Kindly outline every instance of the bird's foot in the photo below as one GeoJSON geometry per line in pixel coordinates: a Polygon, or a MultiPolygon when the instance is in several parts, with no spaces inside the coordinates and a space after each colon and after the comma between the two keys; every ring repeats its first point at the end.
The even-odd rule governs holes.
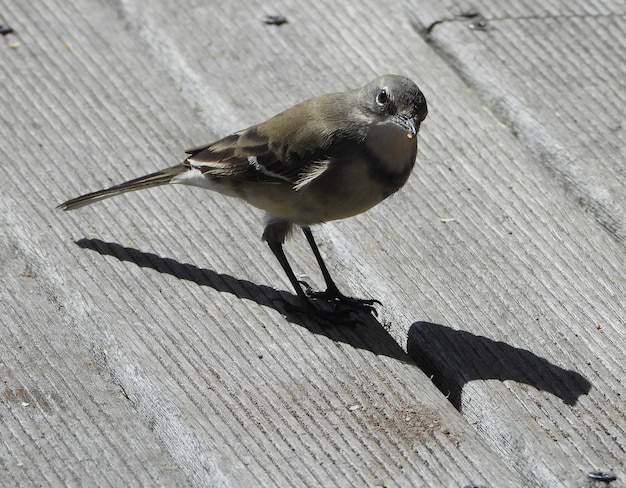
{"type": "Polygon", "coordinates": [[[328,294],[307,289],[306,294],[298,303],[293,303],[281,298],[275,300],[280,301],[285,314],[289,315],[293,314],[312,318],[317,321],[320,326],[325,327],[337,325],[354,327],[360,325],[366,325],[365,319],[364,315],[372,314],[376,316],[377,312],[373,305],[381,302],[371,299],[360,299],[343,296],[339,297],[334,294],[328,294]]]}
{"type": "Polygon", "coordinates": [[[308,283],[301,281],[300,282],[308,299],[315,302],[324,302],[330,306],[334,312],[361,313],[371,314],[377,316],[378,313],[374,305],[382,305],[381,302],[375,299],[365,299],[345,296],[335,287],[330,287],[326,290],[322,292],[313,290],[308,283]]]}

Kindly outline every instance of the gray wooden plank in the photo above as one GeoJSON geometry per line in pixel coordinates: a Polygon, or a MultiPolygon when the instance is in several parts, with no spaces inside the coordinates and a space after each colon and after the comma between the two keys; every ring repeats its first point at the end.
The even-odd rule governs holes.
{"type": "MultiPolygon", "coordinates": [[[[50,1],[50,10],[28,18],[19,50],[8,52],[15,90],[3,100],[20,108],[4,126],[4,159],[20,163],[11,176],[16,188],[4,204],[12,235],[77,320],[80,335],[107,347],[102,361],[180,465],[197,482],[243,482],[256,479],[308,484],[323,482],[458,485],[471,480],[514,486],[524,483],[508,468],[516,469],[536,486],[570,486],[595,467],[608,466],[624,479],[623,345],[624,249],[563,191],[563,182],[537,157],[535,133],[517,140],[460,78],[410,27],[407,19],[429,12],[427,6],[400,4],[380,20],[379,5],[316,4],[304,7],[286,1],[276,6],[291,22],[279,28],[259,22],[266,12],[256,4],[195,6],[119,2],[117,19],[107,8],[84,1],[78,11],[64,10],[50,1]],[[348,331],[322,331],[308,323],[289,324],[276,312],[274,286],[289,287],[271,261],[242,257],[269,255],[256,239],[259,215],[236,203],[209,195],[175,190],[148,192],[87,210],[89,217],[68,219],[42,211],[43,203],[71,190],[72,194],[155,169],[178,158],[180,149],[256,122],[305,96],[355,85],[383,71],[401,71],[415,78],[428,96],[431,112],[424,126],[418,170],[402,194],[362,217],[321,227],[323,249],[344,288],[364,294],[373,293],[386,304],[380,315],[390,334],[373,322],[364,336],[348,331]],[[477,434],[459,419],[407,361],[392,339],[410,351],[450,396],[477,434]],[[49,263],[50,235],[55,239],[94,237],[62,248],[59,264],[49,263]],[[64,178],[32,179],[43,160],[55,163],[64,178]],[[128,45],[141,46],[140,55],[127,56],[128,45]],[[23,201],[37,203],[23,217],[23,201]],[[481,436],[501,458],[496,457],[476,436],[481,436]],[[25,143],[36,136],[44,148],[25,143]],[[50,234],[38,235],[49,224],[50,234]]],[[[486,61],[462,30],[440,25],[435,32],[467,51],[464,59],[480,68],[486,61]]],[[[288,246],[304,271],[315,267],[301,239],[288,246]]],[[[509,117],[516,127],[525,127],[519,110],[509,117]]],[[[583,166],[584,171],[602,170],[603,165],[583,166]]]]}
{"type": "MultiPolygon", "coordinates": [[[[2,486],[190,486],[186,476],[145,421],[137,423],[138,414],[101,362],[103,343],[87,345],[75,329],[76,315],[67,310],[44,275],[39,274],[39,264],[24,258],[11,228],[17,224],[3,215],[1,219],[0,264],[4,283],[0,291],[0,371],[2,379],[2,390],[0,400],[0,465],[2,486]]],[[[6,201],[3,197],[1,207],[5,209],[6,201]]]]}
{"type": "MultiPolygon", "coordinates": [[[[353,221],[324,227],[327,248],[336,259],[335,268],[359,267],[363,275],[372,278],[386,305],[383,318],[392,324],[392,332],[401,344],[407,341],[405,334],[426,322],[473,330],[476,347],[506,339],[513,347],[496,350],[500,355],[492,369],[508,364],[510,351],[516,351],[518,367],[529,371],[542,364],[548,379],[510,369],[503,385],[489,382],[475,393],[477,408],[463,410],[507,461],[539,485],[556,486],[581,482],[592,467],[605,464],[617,469],[622,465],[623,407],[621,401],[623,314],[618,305],[624,297],[623,251],[563,190],[563,182],[544,169],[529,145],[520,144],[497,119],[484,114],[484,104],[430,56],[427,70],[413,75],[424,82],[431,102],[431,116],[424,128],[423,161],[406,212],[420,221],[419,233],[394,206],[382,207],[353,221]],[[401,263],[385,261],[385,270],[359,257],[375,249],[404,257],[401,263]],[[443,271],[437,264],[441,254],[454,261],[443,271]],[[396,242],[370,236],[389,236],[388,225],[394,230],[396,242]],[[599,361],[591,361],[590,351],[603,351],[599,361]],[[610,434],[606,440],[604,419],[608,419],[610,434]],[[598,321],[604,335],[588,336],[598,330],[598,321]],[[416,272],[415,260],[426,264],[416,272]],[[454,86],[442,90],[442,80],[454,86]],[[425,293],[424,304],[414,300],[425,293]],[[532,388],[519,381],[523,376],[532,388]],[[392,282],[401,295],[388,286],[392,282]],[[594,415],[601,410],[602,420],[594,415]],[[552,449],[555,441],[561,450],[552,449]]],[[[367,67],[352,61],[350,75],[375,65],[386,71],[385,48],[392,45],[396,55],[409,61],[417,58],[415,38],[375,28],[373,18],[333,4],[331,20],[318,14],[332,8],[320,3],[307,10],[294,8],[293,15],[309,19],[296,29],[285,29],[280,39],[295,49],[285,51],[287,65],[294,66],[297,49],[312,45],[342,61],[368,59],[367,67]],[[322,18],[330,31],[342,33],[340,38],[325,35],[314,20],[322,18]]],[[[210,30],[231,41],[223,54],[235,62],[217,75],[212,67],[201,63],[204,52],[187,47],[186,54],[198,71],[227,79],[228,86],[243,86],[241,98],[254,105],[256,92],[246,98],[246,80],[258,74],[258,67],[239,64],[240,59],[265,56],[256,31],[244,12],[230,12],[233,24],[210,24],[210,30]]],[[[158,39],[158,28],[171,12],[153,12],[147,39],[158,39]]],[[[292,79],[278,75],[266,82],[260,78],[281,95],[292,79]]],[[[308,67],[310,78],[318,81],[313,71],[324,72],[326,59],[315,57],[308,67]]],[[[480,383],[475,380],[461,391],[468,396],[480,383]]],[[[439,363],[448,364],[448,349],[440,349],[439,363]]],[[[354,287],[363,286],[359,277],[346,280],[354,287]]],[[[428,50],[422,45],[419,54],[428,57],[428,50]]],[[[396,15],[406,14],[400,7],[396,15]]]]}
{"type": "Polygon", "coordinates": [[[626,239],[626,204],[624,160],[626,156],[622,110],[626,95],[624,83],[626,61],[623,31],[626,27],[626,10],[623,2],[572,2],[551,8],[544,2],[510,5],[505,8],[488,2],[475,3],[472,11],[484,19],[484,31],[468,28],[475,19],[458,17],[463,10],[462,4],[431,6],[425,2],[417,23],[423,28],[440,19],[447,19],[432,29],[429,39],[434,47],[450,60],[450,64],[477,92],[494,113],[546,167],[550,169],[575,200],[622,242],[626,239]]]}
{"type": "MultiPolygon", "coordinates": [[[[10,90],[0,91],[3,103],[17,109],[2,112],[2,158],[11,166],[0,202],[7,236],[21,262],[28,262],[38,280],[35,287],[49,291],[65,324],[87,349],[97,349],[96,363],[122,390],[129,403],[114,413],[127,418],[121,433],[141,442],[133,428],[149,430],[193,483],[206,486],[306,486],[331,485],[456,486],[500,480],[511,486],[524,486],[523,478],[507,468],[407,356],[381,323],[372,318],[362,330],[325,329],[303,318],[283,317],[280,299],[294,297],[267,285],[287,286],[266,248],[258,239],[260,215],[233,201],[199,192],[149,192],[104,204],[72,216],[56,213],[50,208],[69,195],[170,163],[186,147],[249,124],[250,112],[264,117],[292,102],[326,89],[341,89],[360,78],[356,73],[341,87],[322,77],[307,82],[304,68],[283,87],[293,100],[278,96],[273,82],[283,73],[267,71],[242,91],[244,73],[229,72],[240,84],[194,71],[180,39],[198,19],[178,19],[169,35],[156,14],[180,16],[179,6],[164,3],[154,12],[149,5],[137,13],[126,3],[120,12],[90,1],[67,5],[50,0],[34,13],[18,2],[7,4],[7,16],[21,20],[19,49],[3,53],[10,90]]],[[[65,461],[61,455],[44,456],[31,439],[29,447],[37,457],[32,479],[43,479],[65,461]]],[[[11,306],[39,311],[46,304],[15,294],[10,297],[11,306]]],[[[305,270],[314,266],[300,239],[289,249],[305,270]]],[[[215,5],[203,20],[225,25],[231,14],[215,5]]],[[[250,48],[257,10],[253,18],[231,34],[250,32],[240,47],[250,48]]],[[[35,319],[37,340],[46,343],[46,319],[35,319]]],[[[119,460],[131,447],[121,442],[110,456],[119,460]]],[[[50,429],[64,441],[69,434],[52,421],[50,429]]],[[[113,463],[111,485],[125,473],[113,463]]],[[[267,37],[264,48],[271,52],[278,37],[267,37]]],[[[215,53],[215,64],[202,69],[217,69],[224,61],[215,53]]],[[[72,372],[57,381],[72,384],[72,372]]],[[[269,33],[260,21],[256,33],[269,33]]],[[[245,60],[230,67],[249,66],[245,60]]],[[[57,479],[68,482],[65,471],[57,479]]],[[[305,63],[301,53],[293,59],[305,63]]]]}
{"type": "MultiPolygon", "coordinates": [[[[478,261],[491,260],[496,271],[480,272],[490,282],[489,289],[478,290],[473,322],[484,322],[461,331],[424,322],[415,323],[409,332],[416,351],[425,352],[427,366],[454,398],[466,417],[477,423],[486,439],[514,466],[540,486],[576,483],[578,475],[596,465],[614,469],[623,483],[626,460],[624,410],[624,232],[625,213],[621,102],[625,98],[623,50],[624,3],[614,2],[496,5],[480,2],[472,6],[486,18],[487,31],[468,28],[473,20],[460,17],[464,4],[437,5],[421,2],[416,14],[418,31],[442,19],[430,30],[429,42],[531,154],[530,158],[496,150],[490,159],[515,162],[497,167],[500,189],[481,167],[476,176],[491,187],[486,197],[496,194],[499,232],[484,231],[473,245],[487,248],[478,261]],[[483,401],[493,395],[492,380],[482,384],[474,380],[503,379],[514,382],[505,400],[483,401]],[[521,398],[515,390],[519,381],[552,393],[545,398],[564,402],[548,402],[524,388],[521,398]],[[576,371],[593,388],[572,404],[567,397],[585,385],[567,372],[576,371]],[[567,368],[560,372],[542,362],[551,358],[567,368]],[[475,359],[488,353],[496,357],[478,366],[475,359]],[[509,407],[534,396],[535,407],[530,402],[521,408],[509,407]],[[523,234],[522,239],[506,239],[506,233],[523,234]],[[457,363],[449,354],[451,346],[458,351],[457,363]],[[501,309],[485,314],[494,304],[501,309]],[[540,354],[540,358],[527,355],[529,350],[540,354]],[[501,414],[493,416],[496,404],[501,414]],[[501,246],[503,236],[510,244],[501,246]]],[[[482,208],[475,217],[485,221],[482,208]]],[[[500,139],[499,146],[513,147],[500,139]]]]}

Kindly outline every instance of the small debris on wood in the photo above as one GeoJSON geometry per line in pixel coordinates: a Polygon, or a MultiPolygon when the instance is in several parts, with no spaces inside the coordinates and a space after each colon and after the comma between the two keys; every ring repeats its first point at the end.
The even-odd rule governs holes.
{"type": "Polygon", "coordinates": [[[469,28],[473,30],[485,31],[489,28],[487,19],[481,15],[479,15],[471,21],[468,25],[469,28]]]}
{"type": "Polygon", "coordinates": [[[0,24],[0,34],[2,35],[6,35],[14,32],[14,31],[10,26],[2,24],[0,24]]]}
{"type": "Polygon", "coordinates": [[[288,22],[286,17],[282,15],[266,15],[263,20],[264,23],[270,25],[280,25],[284,24],[288,22]]]}
{"type": "Polygon", "coordinates": [[[426,38],[430,35],[435,26],[444,23],[458,21],[461,19],[472,19],[468,25],[469,29],[483,31],[489,30],[488,20],[477,10],[473,9],[468,9],[454,15],[454,17],[448,17],[435,20],[424,30],[426,38]]]}
{"type": "Polygon", "coordinates": [[[488,30],[488,21],[479,11],[474,9],[463,11],[458,14],[458,17],[473,19],[468,25],[469,29],[483,31],[488,30]]]}
{"type": "Polygon", "coordinates": [[[587,474],[588,478],[589,478],[595,481],[599,481],[609,483],[616,480],[617,478],[612,472],[599,470],[595,470],[587,474]]]}
{"type": "Polygon", "coordinates": [[[480,12],[477,10],[473,9],[469,9],[469,10],[462,11],[457,15],[460,17],[469,18],[473,18],[479,16],[480,16],[480,12]]]}

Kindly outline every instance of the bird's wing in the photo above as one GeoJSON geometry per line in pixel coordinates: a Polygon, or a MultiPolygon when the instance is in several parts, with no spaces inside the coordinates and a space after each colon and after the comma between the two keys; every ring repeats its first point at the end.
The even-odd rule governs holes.
{"type": "Polygon", "coordinates": [[[322,147],[312,149],[302,152],[291,151],[287,143],[277,144],[261,133],[257,125],[241,131],[237,132],[210,144],[193,148],[187,150],[188,157],[186,163],[191,168],[200,170],[206,177],[219,179],[224,178],[241,181],[249,181],[265,183],[290,183],[299,189],[303,186],[304,181],[308,182],[312,181],[311,173],[315,171],[316,177],[321,174],[320,168],[329,158],[322,147]]]}

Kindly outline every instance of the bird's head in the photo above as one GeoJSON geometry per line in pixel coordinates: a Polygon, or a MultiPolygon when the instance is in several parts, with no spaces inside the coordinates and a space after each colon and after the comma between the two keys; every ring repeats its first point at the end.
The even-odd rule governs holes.
{"type": "Polygon", "coordinates": [[[406,131],[406,135],[409,139],[415,137],[419,129],[421,123],[427,115],[427,105],[424,95],[415,83],[407,77],[396,75],[383,75],[364,86],[354,91],[357,101],[358,109],[363,117],[367,118],[373,124],[394,124],[406,131]]]}

